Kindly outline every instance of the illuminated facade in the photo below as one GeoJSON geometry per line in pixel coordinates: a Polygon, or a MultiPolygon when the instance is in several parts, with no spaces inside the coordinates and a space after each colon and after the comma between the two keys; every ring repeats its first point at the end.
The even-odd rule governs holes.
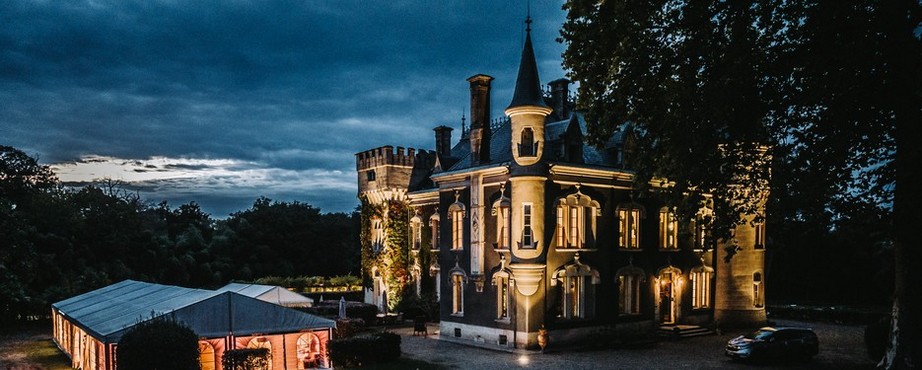
{"type": "Polygon", "coordinates": [[[729,263],[722,263],[725,251],[722,245],[706,245],[708,226],[702,221],[711,210],[703,204],[699,221],[679,222],[672,208],[653,194],[636,199],[632,187],[635,174],[624,166],[632,144],[631,127],[625,124],[601,148],[585,143],[586,121],[574,108],[566,78],[550,82],[547,89],[541,88],[529,31],[524,44],[514,95],[502,119],[490,119],[490,76],[479,74],[469,78],[471,102],[470,129],[462,125],[460,141],[452,147],[450,127],[435,128],[436,151],[407,151],[387,146],[356,154],[360,198],[373,202],[398,201],[409,206],[409,212],[432,236],[426,248],[410,247],[409,268],[430,273],[411,275],[435,288],[440,304],[441,339],[488,347],[537,348],[539,328],[546,327],[551,345],[582,342],[606,332],[617,341],[651,337],[662,326],[681,324],[709,326],[718,321],[723,325],[757,325],[764,322],[764,224],[738,226],[734,237],[739,250],[729,263]]]}

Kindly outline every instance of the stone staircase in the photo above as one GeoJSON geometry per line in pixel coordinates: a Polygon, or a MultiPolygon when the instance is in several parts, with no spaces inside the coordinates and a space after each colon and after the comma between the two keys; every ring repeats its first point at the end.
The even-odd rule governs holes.
{"type": "Polygon", "coordinates": [[[675,340],[699,336],[711,335],[715,333],[709,328],[693,325],[680,325],[661,325],[658,331],[658,336],[662,339],[671,340],[675,340]]]}

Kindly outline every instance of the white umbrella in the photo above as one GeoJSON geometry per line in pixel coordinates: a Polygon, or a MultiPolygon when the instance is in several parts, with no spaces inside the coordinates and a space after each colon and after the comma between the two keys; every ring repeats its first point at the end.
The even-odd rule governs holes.
{"type": "Polygon", "coordinates": [[[346,314],[346,303],[344,297],[341,297],[340,301],[339,302],[339,318],[342,319],[346,319],[347,315],[346,314]]]}

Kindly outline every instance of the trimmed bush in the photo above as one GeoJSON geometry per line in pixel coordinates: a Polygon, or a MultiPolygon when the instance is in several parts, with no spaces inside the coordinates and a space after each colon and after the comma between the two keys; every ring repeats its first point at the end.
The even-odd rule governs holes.
{"type": "Polygon", "coordinates": [[[164,318],[155,318],[135,326],[126,333],[119,342],[117,349],[118,366],[123,369],[140,370],[174,369],[179,370],[199,370],[199,355],[198,336],[188,327],[175,321],[164,318]]]}
{"type": "Polygon", "coordinates": [[[256,349],[242,349],[230,350],[225,352],[222,361],[222,366],[223,370],[265,370],[269,369],[270,354],[268,349],[264,348],[256,349]]]}
{"type": "Polygon", "coordinates": [[[336,366],[353,367],[358,367],[371,365],[395,360],[400,357],[401,351],[400,347],[401,339],[399,335],[387,332],[382,332],[369,335],[333,340],[329,342],[330,358],[336,366]]]}

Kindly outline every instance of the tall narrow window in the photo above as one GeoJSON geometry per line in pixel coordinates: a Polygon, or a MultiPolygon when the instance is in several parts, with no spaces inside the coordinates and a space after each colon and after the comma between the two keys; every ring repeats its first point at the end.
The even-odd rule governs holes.
{"type": "Polygon", "coordinates": [[[452,238],[452,250],[459,250],[463,249],[463,240],[465,209],[464,204],[457,201],[449,206],[449,216],[451,220],[452,230],[451,228],[452,238]]]}
{"type": "Polygon", "coordinates": [[[372,249],[376,252],[380,251],[384,246],[384,233],[383,220],[379,218],[375,217],[371,219],[371,227],[372,229],[370,234],[372,249]]]}
{"type": "Polygon", "coordinates": [[[583,227],[583,207],[575,206],[571,206],[569,209],[569,241],[572,248],[581,248],[582,244],[581,231],[583,227]]]}
{"type": "Polygon", "coordinates": [[[527,203],[523,205],[523,219],[522,242],[522,248],[533,248],[535,247],[533,239],[532,220],[532,205],[527,203]]]}
{"type": "Polygon", "coordinates": [[[556,237],[556,241],[558,248],[567,248],[566,225],[564,221],[565,219],[565,206],[561,205],[557,207],[556,222],[557,228],[556,237]]]}
{"type": "Polygon", "coordinates": [[[439,234],[440,236],[439,223],[439,216],[437,212],[431,216],[429,220],[429,224],[431,229],[431,249],[436,250],[440,249],[440,239],[439,234]]]}
{"type": "Polygon", "coordinates": [[[754,248],[757,249],[764,249],[765,245],[765,225],[764,221],[754,224],[754,243],[755,241],[754,248]]]}
{"type": "Polygon", "coordinates": [[[691,269],[691,275],[692,301],[692,309],[702,309],[710,307],[711,291],[711,278],[713,275],[713,269],[706,266],[701,266],[691,269]]]}
{"type": "Polygon", "coordinates": [[[418,216],[414,216],[411,220],[411,248],[415,250],[419,250],[421,245],[422,237],[422,232],[421,221],[418,216]]]}
{"type": "Polygon", "coordinates": [[[708,249],[708,241],[710,229],[710,222],[712,213],[710,209],[706,208],[702,208],[695,217],[694,226],[694,248],[699,250],[708,249]]]}
{"type": "Polygon", "coordinates": [[[510,249],[511,222],[510,211],[511,203],[509,199],[510,198],[502,197],[494,203],[493,209],[493,213],[496,217],[497,236],[497,240],[495,244],[495,248],[500,249],[510,249]]]}
{"type": "Polygon", "coordinates": [[[494,279],[494,283],[496,287],[496,297],[497,309],[496,314],[497,320],[509,320],[509,297],[510,293],[509,284],[509,274],[503,271],[496,273],[494,279]]]}
{"type": "Polygon", "coordinates": [[[642,208],[638,205],[632,203],[624,205],[618,208],[619,226],[619,247],[629,249],[638,249],[640,246],[640,220],[643,216],[642,208]]]}
{"type": "Polygon", "coordinates": [[[753,302],[755,307],[764,307],[764,288],[762,282],[762,274],[759,272],[755,272],[753,275],[753,302]]]}
{"type": "Polygon", "coordinates": [[[678,249],[677,241],[678,221],[673,211],[667,207],[663,207],[660,211],[659,217],[660,243],[660,249],[678,249]]]}
{"type": "Polygon", "coordinates": [[[318,336],[312,333],[307,333],[300,335],[296,342],[298,363],[297,370],[320,368],[325,364],[323,353],[321,349],[321,342],[318,336]]]}
{"type": "Polygon", "coordinates": [[[459,274],[452,274],[452,315],[463,315],[464,310],[463,301],[463,275],[459,274]]]}
{"type": "Polygon", "coordinates": [[[641,291],[640,286],[644,279],[644,274],[642,270],[633,266],[630,266],[619,269],[617,273],[618,291],[618,313],[624,315],[638,315],[641,311],[641,291]]]}
{"type": "Polygon", "coordinates": [[[521,139],[519,149],[519,156],[524,157],[532,157],[536,155],[534,136],[533,130],[529,127],[527,127],[522,130],[521,135],[521,139]]]}

